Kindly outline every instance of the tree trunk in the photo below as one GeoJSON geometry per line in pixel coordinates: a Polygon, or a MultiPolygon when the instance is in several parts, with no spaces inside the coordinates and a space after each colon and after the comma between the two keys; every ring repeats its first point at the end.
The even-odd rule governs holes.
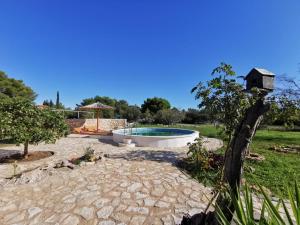
{"type": "Polygon", "coordinates": [[[28,155],[28,151],[29,143],[27,140],[24,144],[24,156],[27,156],[28,155]]]}
{"type": "MultiPolygon", "coordinates": [[[[249,145],[254,137],[256,130],[262,119],[264,113],[270,108],[264,102],[264,96],[262,96],[253,106],[248,109],[244,118],[239,125],[235,131],[234,135],[225,154],[224,170],[223,175],[223,182],[228,183],[230,188],[236,195],[238,190],[237,190],[240,185],[242,172],[243,172],[243,165],[245,157],[248,152],[249,145]]],[[[233,204],[229,197],[224,195],[225,194],[220,194],[216,202],[228,220],[231,221],[233,216],[234,208],[233,204]]]]}

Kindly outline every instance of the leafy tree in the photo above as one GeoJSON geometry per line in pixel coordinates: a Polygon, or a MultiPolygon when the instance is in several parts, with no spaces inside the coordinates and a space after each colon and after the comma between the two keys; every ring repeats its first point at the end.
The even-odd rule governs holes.
{"type": "Polygon", "coordinates": [[[264,122],[270,124],[274,123],[279,125],[283,125],[288,128],[293,128],[295,123],[300,122],[300,84],[294,79],[290,78],[286,76],[280,76],[278,79],[278,83],[281,87],[276,89],[276,91],[273,97],[272,106],[270,111],[267,115],[264,122]]]}
{"type": "Polygon", "coordinates": [[[127,111],[129,107],[129,106],[128,102],[124,100],[121,100],[117,101],[116,99],[115,104],[115,117],[120,118],[127,118],[125,117],[127,112],[127,111]]]}
{"type": "Polygon", "coordinates": [[[129,122],[133,122],[137,121],[141,118],[142,114],[140,108],[141,107],[135,106],[128,106],[127,110],[124,112],[123,117],[124,119],[125,117],[128,121],[129,122]]]}
{"type": "Polygon", "coordinates": [[[225,135],[228,137],[228,142],[230,142],[234,131],[241,119],[244,114],[246,109],[249,105],[249,99],[247,95],[243,90],[243,86],[236,81],[235,77],[235,73],[230,65],[221,62],[221,65],[213,70],[212,75],[214,78],[210,80],[205,84],[201,82],[190,91],[195,94],[195,98],[200,100],[199,108],[204,109],[208,112],[212,120],[220,122],[224,125],[223,127],[225,135]]]}
{"type": "Polygon", "coordinates": [[[154,122],[154,117],[147,108],[146,113],[145,111],[142,115],[142,119],[141,122],[146,124],[150,124],[154,122]]]}
{"type": "Polygon", "coordinates": [[[200,110],[190,108],[185,112],[185,116],[183,121],[184,123],[193,124],[197,124],[204,123],[210,121],[210,115],[204,109],[200,110]]]}
{"type": "Polygon", "coordinates": [[[35,92],[29,87],[24,84],[22,80],[18,80],[11,78],[8,77],[4,72],[0,71],[0,98],[8,97],[12,98],[13,97],[22,97],[30,100],[33,101],[36,97],[37,96],[35,92]]]}
{"type": "MultiPolygon", "coordinates": [[[[228,142],[225,154],[224,167],[222,175],[222,180],[223,184],[229,185],[236,196],[238,193],[238,188],[240,185],[245,156],[248,152],[249,146],[262,119],[264,114],[269,110],[269,103],[265,101],[265,97],[269,93],[265,90],[261,90],[257,88],[252,88],[250,96],[243,91],[243,86],[234,80],[235,73],[230,65],[223,63],[220,66],[213,70],[212,75],[217,75],[217,77],[209,81],[204,85],[200,83],[192,89],[192,92],[196,91],[196,99],[201,99],[200,108],[205,107],[216,120],[222,122],[224,126],[224,132],[228,138],[228,142]]],[[[234,211],[234,204],[230,198],[221,192],[218,196],[216,203],[220,208],[228,220],[232,219],[234,211]]]]}
{"type": "Polygon", "coordinates": [[[166,125],[169,125],[181,122],[184,117],[184,114],[179,110],[175,108],[171,109],[164,109],[157,112],[155,116],[155,122],[158,123],[166,125]]]}
{"type": "Polygon", "coordinates": [[[42,142],[51,143],[55,142],[59,138],[65,135],[67,131],[67,126],[65,122],[62,114],[49,110],[42,110],[37,108],[31,101],[18,98],[13,98],[9,99],[4,99],[0,100],[0,139],[9,138],[15,141],[16,144],[24,144],[24,155],[26,156],[28,153],[28,148],[29,144],[38,144],[42,142]]]}
{"type": "Polygon", "coordinates": [[[144,102],[141,107],[143,113],[144,113],[148,110],[152,115],[156,114],[159,110],[168,109],[170,109],[171,106],[168,100],[161,98],[155,97],[153,98],[147,98],[144,102]]]}

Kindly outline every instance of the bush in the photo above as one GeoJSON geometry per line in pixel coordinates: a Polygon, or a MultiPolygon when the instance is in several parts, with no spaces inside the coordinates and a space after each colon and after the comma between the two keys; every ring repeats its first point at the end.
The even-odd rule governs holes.
{"type": "Polygon", "coordinates": [[[160,124],[169,125],[170,125],[181,122],[183,120],[184,116],[184,114],[180,111],[176,109],[165,109],[157,112],[155,116],[155,122],[160,124]]]}
{"type": "Polygon", "coordinates": [[[193,124],[199,124],[209,122],[209,115],[204,110],[200,110],[194,109],[189,108],[185,113],[185,116],[183,120],[184,123],[193,124]]]}
{"type": "Polygon", "coordinates": [[[28,155],[28,144],[38,144],[42,142],[50,143],[54,143],[58,139],[63,136],[67,134],[68,128],[64,120],[62,113],[57,112],[46,109],[40,109],[35,106],[30,100],[26,100],[17,98],[9,98],[5,99],[0,99],[0,139],[10,138],[12,140],[17,144],[24,144],[24,155],[28,155]]]}

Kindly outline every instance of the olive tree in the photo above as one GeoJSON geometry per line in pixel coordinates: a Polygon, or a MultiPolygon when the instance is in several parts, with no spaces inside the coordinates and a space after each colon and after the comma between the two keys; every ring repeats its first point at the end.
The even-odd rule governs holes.
{"type": "MultiPolygon", "coordinates": [[[[225,154],[224,167],[222,175],[222,184],[227,186],[228,185],[235,195],[238,196],[238,188],[240,185],[245,156],[248,152],[249,146],[262,119],[264,114],[269,110],[269,103],[264,99],[269,92],[263,89],[253,88],[250,90],[251,94],[247,94],[243,89],[243,86],[234,79],[235,73],[230,65],[223,63],[220,66],[213,70],[212,75],[218,75],[205,85],[201,83],[191,90],[196,93],[196,99],[201,99],[200,107],[205,107],[216,120],[221,122],[224,127],[224,131],[228,138],[228,142],[225,154]]],[[[221,191],[216,201],[216,204],[224,214],[228,220],[232,219],[234,211],[234,204],[228,196],[221,191]]]]}
{"type": "Polygon", "coordinates": [[[60,113],[45,109],[43,110],[36,107],[30,100],[26,100],[18,98],[9,98],[5,99],[0,99],[0,139],[8,138],[13,140],[17,145],[22,144],[24,145],[24,156],[28,155],[28,150],[29,144],[38,144],[42,142],[49,143],[54,143],[58,139],[63,136],[67,134],[68,129],[63,117],[60,113]]]}
{"type": "Polygon", "coordinates": [[[246,109],[249,105],[249,98],[247,94],[243,91],[243,86],[236,81],[236,75],[232,68],[232,66],[221,62],[221,65],[213,70],[212,73],[213,78],[205,83],[201,82],[190,91],[195,94],[195,98],[200,101],[199,108],[204,109],[210,116],[211,120],[216,121],[222,123],[222,127],[225,134],[227,138],[229,143],[232,137],[234,131],[244,114],[246,109]]]}

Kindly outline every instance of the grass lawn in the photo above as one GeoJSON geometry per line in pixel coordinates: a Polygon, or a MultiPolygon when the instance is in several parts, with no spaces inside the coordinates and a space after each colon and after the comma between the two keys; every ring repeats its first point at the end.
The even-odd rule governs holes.
{"type": "MultiPolygon", "coordinates": [[[[296,179],[299,185],[300,183],[300,154],[290,153],[279,153],[268,149],[275,145],[295,145],[300,146],[300,132],[268,130],[258,130],[251,146],[251,151],[263,155],[266,159],[261,162],[253,162],[247,161],[245,166],[250,166],[254,168],[255,172],[248,172],[246,171],[244,175],[248,182],[253,184],[255,183],[263,185],[272,191],[275,195],[287,197],[286,186],[291,185],[296,179]]],[[[171,127],[199,130],[202,135],[210,137],[220,137],[218,130],[212,125],[175,125],[171,127]]],[[[150,125],[153,127],[157,127],[161,125],[150,125]]]]}

